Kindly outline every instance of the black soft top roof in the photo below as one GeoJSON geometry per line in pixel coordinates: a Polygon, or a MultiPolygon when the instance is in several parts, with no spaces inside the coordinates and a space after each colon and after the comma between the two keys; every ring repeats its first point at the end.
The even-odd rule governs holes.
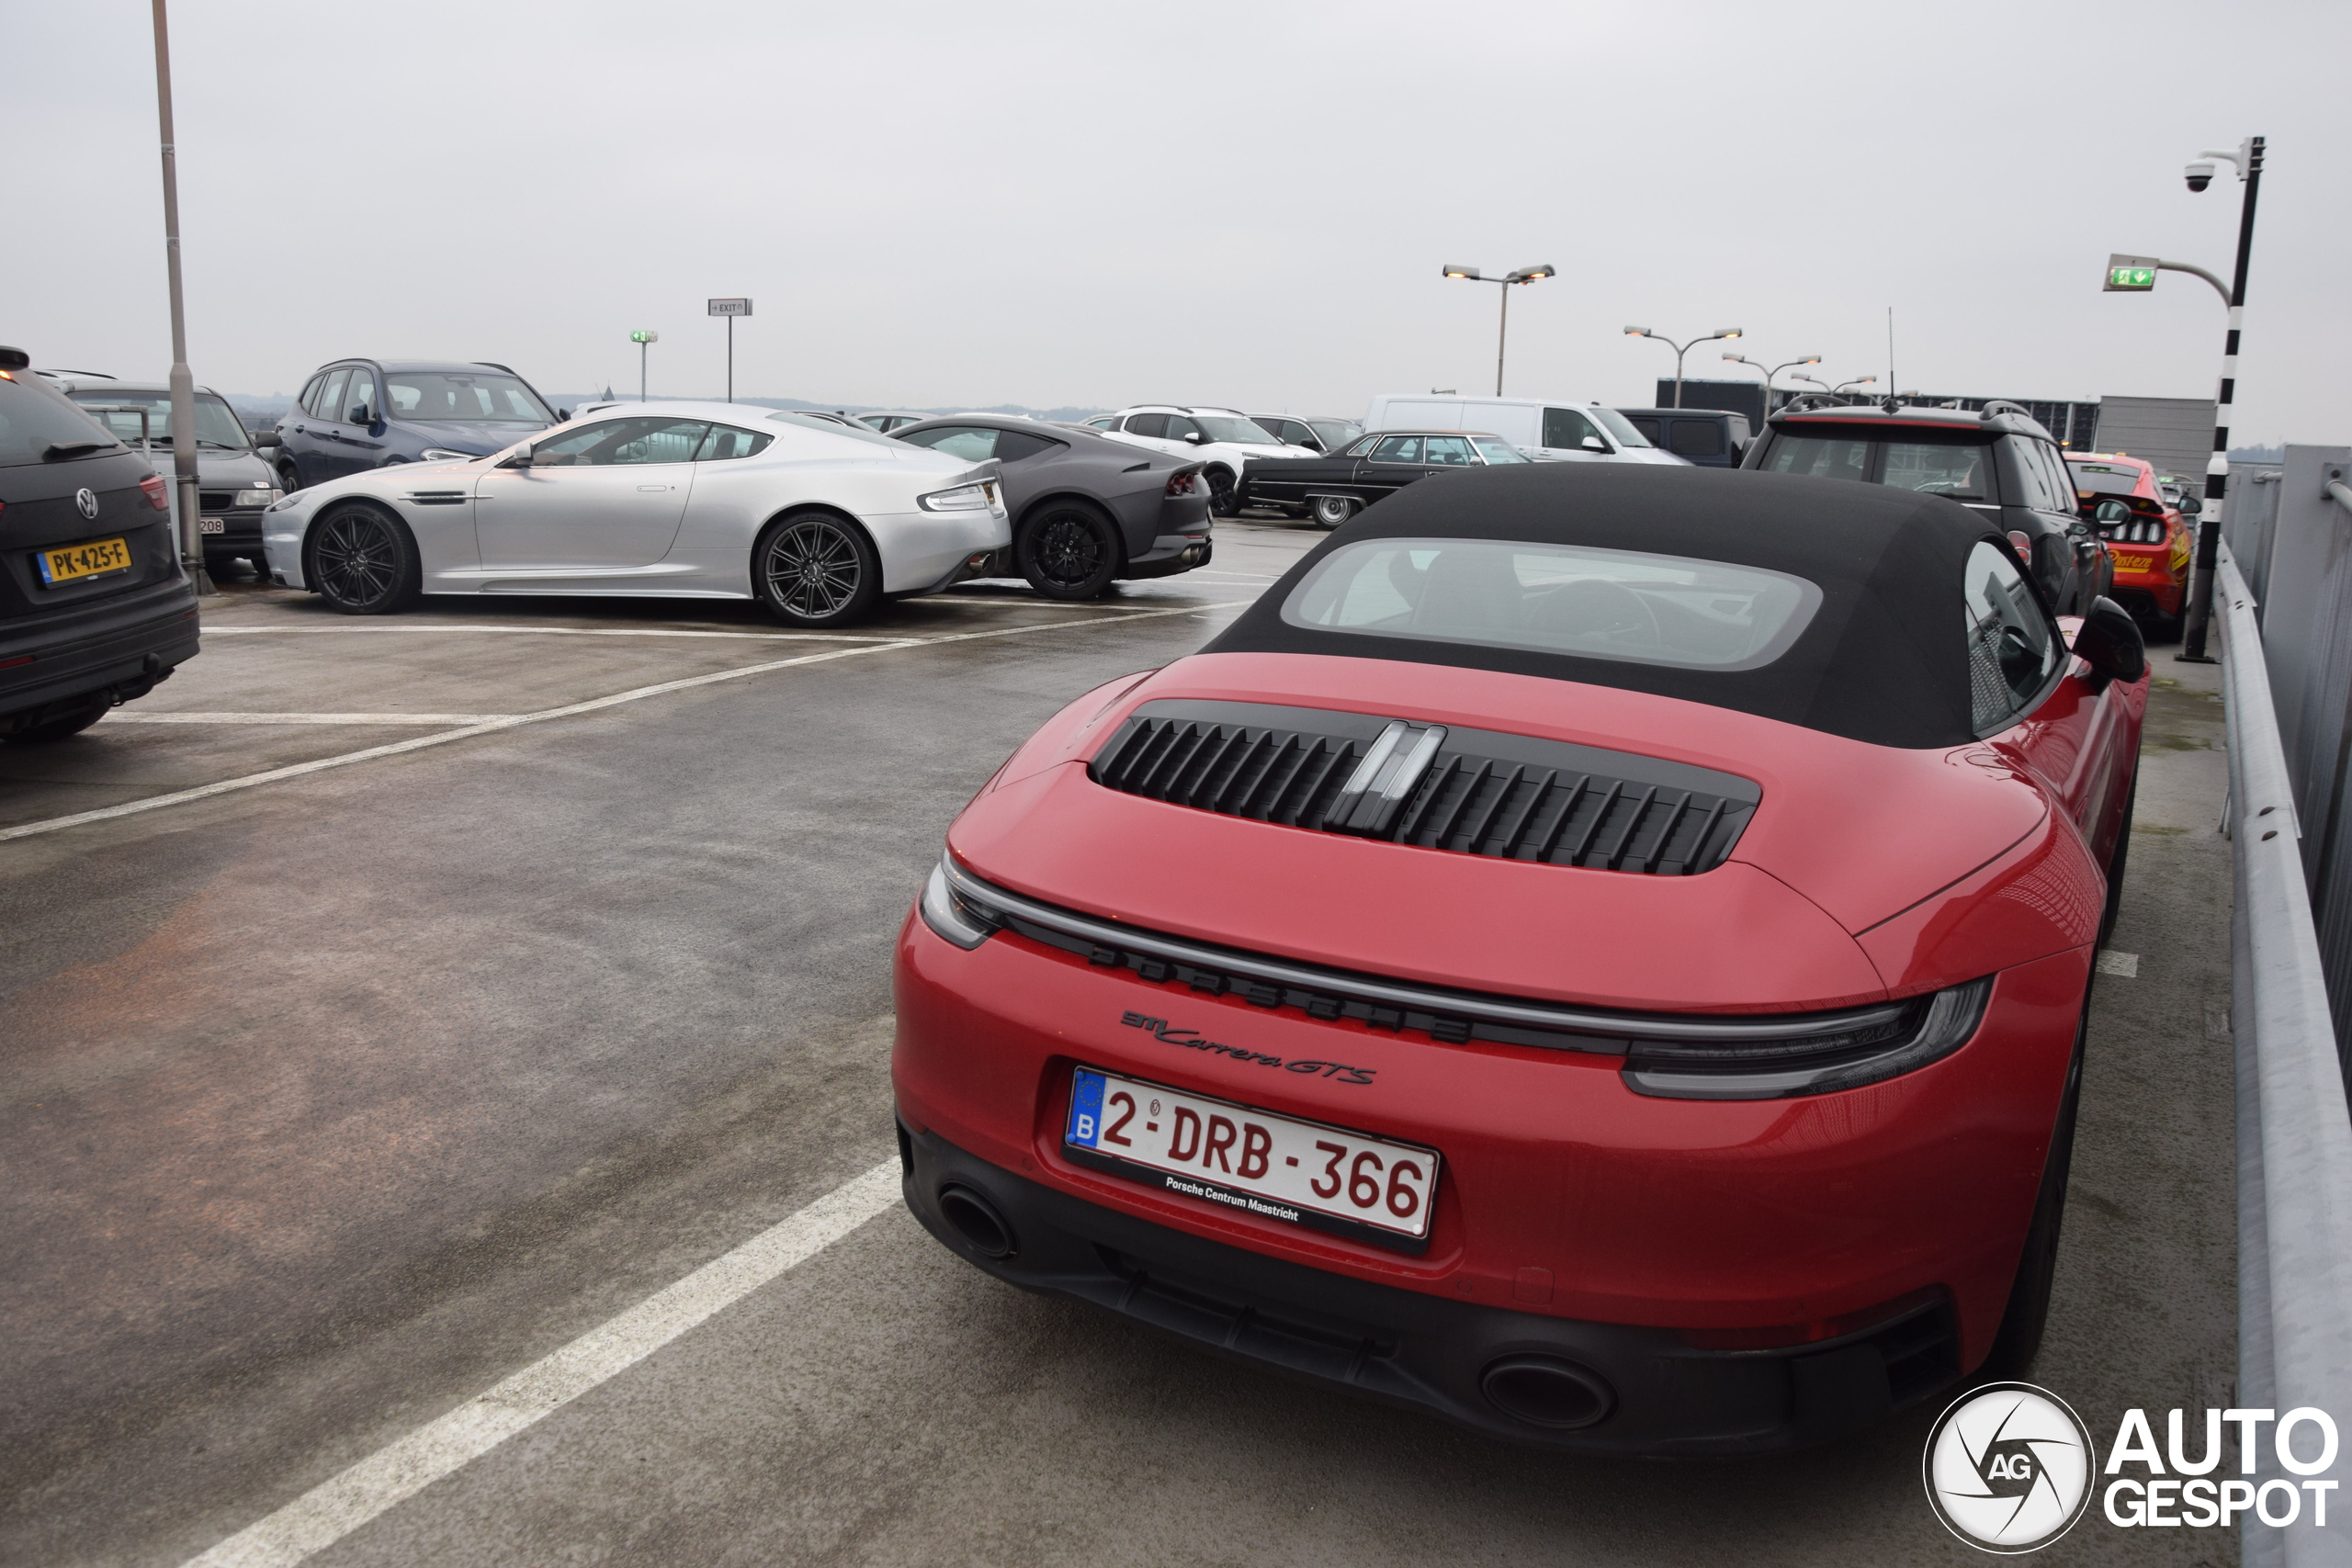
{"type": "Polygon", "coordinates": [[[1562,462],[1450,472],[1414,484],[1329,535],[1203,651],[1310,653],[1476,668],[1634,690],[1755,714],[1872,744],[1915,749],[1962,745],[1973,739],[1962,598],[1963,563],[1975,542],[1997,536],[1980,515],[1950,500],[1873,485],[1743,470],[1562,462]],[[1282,619],[1281,605],[1321,558],[1352,542],[1386,537],[1476,538],[1592,546],[1763,568],[1812,581],[1824,593],[1818,611],[1786,653],[1758,670],[1721,671],[1299,626],[1282,619]]]}

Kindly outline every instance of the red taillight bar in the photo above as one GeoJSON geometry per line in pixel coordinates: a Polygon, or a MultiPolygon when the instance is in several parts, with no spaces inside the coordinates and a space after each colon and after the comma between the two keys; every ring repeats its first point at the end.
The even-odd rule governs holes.
{"type": "Polygon", "coordinates": [[[159,476],[150,474],[140,480],[140,487],[155,511],[167,512],[170,508],[168,488],[164,480],[159,476]]]}

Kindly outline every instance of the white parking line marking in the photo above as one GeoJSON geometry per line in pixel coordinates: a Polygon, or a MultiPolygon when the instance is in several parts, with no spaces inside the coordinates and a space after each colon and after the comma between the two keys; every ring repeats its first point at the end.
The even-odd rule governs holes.
{"type": "Polygon", "coordinates": [[[193,1559],[184,1568],[290,1568],[639,1361],[760,1287],[829,1247],[896,1203],[901,1188],[895,1156],[814,1201],[780,1223],[438,1418],[372,1454],[193,1559]]]}
{"type": "Polygon", "coordinates": [[[2102,950],[2097,958],[2096,967],[2098,972],[2121,977],[2137,978],[2141,955],[2112,950],[2102,950]]]}
{"type": "Polygon", "coordinates": [[[502,714],[320,713],[209,712],[201,711],[143,713],[115,711],[106,716],[108,723],[175,725],[207,724],[246,725],[342,725],[451,726],[484,723],[512,718],[518,716],[502,714]]]}
{"type": "Polygon", "coordinates": [[[488,720],[412,739],[254,773],[189,789],[0,829],[2,842],[196,801],[300,776],[609,707],[679,691],[804,665],[870,654],[968,640],[1105,625],[1170,615],[1200,614],[1243,606],[1247,601],[1108,615],[1090,621],[1053,623],[874,643],[752,665],[654,684],[555,708],[488,720]]]}

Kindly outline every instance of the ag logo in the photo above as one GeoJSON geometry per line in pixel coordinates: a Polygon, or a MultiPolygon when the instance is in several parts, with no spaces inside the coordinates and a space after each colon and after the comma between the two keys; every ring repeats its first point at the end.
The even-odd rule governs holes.
{"type": "Polygon", "coordinates": [[[86,519],[96,519],[99,510],[99,502],[94,492],[86,487],[77,490],[74,498],[77,508],[86,519]]]}
{"type": "Polygon", "coordinates": [[[2068,1405],[2046,1391],[2027,1383],[2003,1382],[1973,1389],[1945,1410],[1929,1435],[1923,1464],[1926,1491],[1938,1518],[1959,1538],[1990,1553],[2017,1554],[2037,1551],[2062,1537],[2082,1517],[2089,1501],[2096,1458],[2086,1428],[2068,1405]]]}

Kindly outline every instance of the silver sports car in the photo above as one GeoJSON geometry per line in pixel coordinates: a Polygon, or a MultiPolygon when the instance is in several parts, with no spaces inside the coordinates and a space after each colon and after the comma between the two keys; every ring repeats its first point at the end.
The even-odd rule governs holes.
{"type": "Polygon", "coordinates": [[[737,404],[677,401],[609,406],[491,456],[462,462],[394,464],[291,493],[265,513],[264,537],[273,580],[320,593],[334,609],[355,615],[394,613],[425,593],[518,593],[758,598],[781,620],[800,626],[836,626],[867,613],[881,598],[934,592],[975,572],[1011,539],[995,460],[973,462],[842,424],[737,404]]]}

